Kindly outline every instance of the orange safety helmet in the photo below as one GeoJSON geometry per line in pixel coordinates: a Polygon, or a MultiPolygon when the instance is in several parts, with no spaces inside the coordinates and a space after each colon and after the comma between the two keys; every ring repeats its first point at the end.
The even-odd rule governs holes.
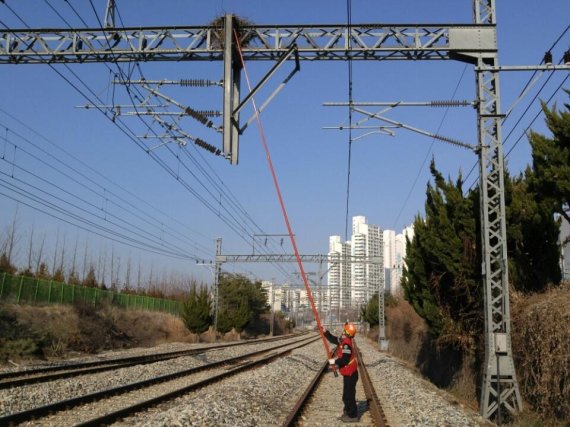
{"type": "Polygon", "coordinates": [[[344,327],[343,332],[350,337],[354,337],[356,334],[357,330],[356,326],[352,323],[348,323],[344,325],[344,327]]]}

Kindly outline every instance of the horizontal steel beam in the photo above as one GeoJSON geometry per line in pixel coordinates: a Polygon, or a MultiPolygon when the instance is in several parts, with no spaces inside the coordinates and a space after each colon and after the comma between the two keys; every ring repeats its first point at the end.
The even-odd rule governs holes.
{"type": "Polygon", "coordinates": [[[506,71],[555,71],[566,70],[570,71],[570,63],[566,64],[556,65],[553,64],[543,65],[537,65],[503,66],[475,67],[475,71],[481,72],[506,71]]]}
{"type": "MultiPolygon", "coordinates": [[[[486,55],[496,52],[496,30],[494,25],[461,24],[457,25],[434,25],[412,24],[398,25],[365,24],[351,26],[349,31],[347,25],[244,26],[239,27],[240,43],[245,60],[277,60],[295,43],[300,60],[439,60],[486,55]]],[[[0,31],[0,64],[47,63],[62,63],[150,61],[223,61],[224,30],[218,27],[198,27],[169,27],[82,29],[10,29],[0,31]]]]}

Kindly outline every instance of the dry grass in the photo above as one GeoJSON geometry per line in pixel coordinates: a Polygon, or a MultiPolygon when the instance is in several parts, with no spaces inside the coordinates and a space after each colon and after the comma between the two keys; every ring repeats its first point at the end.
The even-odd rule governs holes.
{"type": "Polygon", "coordinates": [[[386,335],[390,341],[389,346],[389,350],[391,354],[400,359],[411,363],[415,365],[417,363],[421,349],[427,333],[427,326],[424,320],[417,314],[413,308],[407,301],[400,299],[395,306],[390,306],[386,307],[386,315],[388,320],[386,327],[386,335]]]}
{"type": "Polygon", "coordinates": [[[525,297],[518,295],[513,295],[512,324],[512,344],[519,385],[522,394],[535,411],[543,415],[555,417],[560,420],[570,420],[570,285],[567,284],[561,288],[553,289],[545,293],[525,297]]]}
{"type": "MultiPolygon", "coordinates": [[[[164,313],[139,310],[127,310],[108,305],[96,309],[90,305],[80,304],[75,306],[63,305],[35,306],[27,305],[1,305],[0,310],[6,319],[0,326],[0,343],[3,347],[0,353],[0,363],[10,360],[21,361],[38,357],[49,358],[64,357],[71,353],[94,353],[106,350],[137,347],[150,347],[169,342],[185,342],[190,343],[201,342],[234,341],[259,334],[251,331],[239,333],[233,330],[223,335],[215,332],[212,328],[201,335],[190,333],[180,317],[164,313]],[[2,326],[8,331],[16,329],[18,333],[11,338],[1,336],[2,326]]],[[[276,334],[285,329],[285,321],[276,318],[276,334]]]]}
{"type": "Polygon", "coordinates": [[[171,342],[198,342],[198,337],[187,330],[181,318],[169,314],[156,312],[137,310],[124,310],[113,307],[108,307],[105,311],[106,315],[112,318],[113,322],[119,330],[124,332],[136,345],[145,346],[154,346],[162,343],[171,342]]]}
{"type": "Polygon", "coordinates": [[[22,360],[40,356],[46,358],[62,357],[71,352],[94,353],[99,351],[140,346],[153,346],[168,342],[197,342],[199,337],[189,332],[179,317],[163,313],[146,311],[128,310],[107,306],[97,310],[87,305],[70,306],[64,305],[34,306],[24,305],[2,305],[2,311],[17,321],[14,326],[21,332],[19,342],[25,343],[32,341],[38,350],[24,354],[20,350],[3,356],[4,360],[22,360]]]}
{"type": "Polygon", "coordinates": [[[79,320],[77,312],[68,306],[60,306],[58,305],[50,306],[8,305],[4,305],[3,310],[12,316],[17,319],[18,325],[24,331],[28,331],[32,333],[30,339],[34,339],[45,357],[56,357],[61,356],[68,351],[72,350],[73,344],[80,339],[81,332],[79,328],[79,320]]]}
{"type": "MultiPolygon", "coordinates": [[[[511,425],[528,427],[549,426],[555,427],[569,426],[570,414],[570,283],[541,294],[526,296],[515,294],[511,296],[512,342],[513,353],[520,390],[525,403],[525,410],[516,416],[511,425]]],[[[423,372],[424,363],[430,359],[439,359],[444,362],[447,356],[438,353],[437,346],[429,345],[426,325],[405,300],[399,300],[395,306],[386,308],[387,326],[386,332],[389,340],[389,353],[423,372]]],[[[477,386],[478,378],[474,355],[463,355],[462,362],[453,373],[452,379],[446,389],[463,402],[474,408],[478,407],[477,386]]],[[[450,358],[447,365],[451,369],[452,362],[450,358]]],[[[377,339],[377,334],[370,338],[377,339]]]]}

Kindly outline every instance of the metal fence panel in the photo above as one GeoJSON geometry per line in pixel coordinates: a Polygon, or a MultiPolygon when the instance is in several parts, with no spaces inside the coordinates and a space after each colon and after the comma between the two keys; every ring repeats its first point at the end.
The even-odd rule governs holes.
{"type": "Polygon", "coordinates": [[[36,303],[61,304],[71,304],[78,302],[99,306],[106,303],[129,309],[136,309],[152,311],[161,311],[176,314],[181,313],[182,303],[177,301],[157,298],[141,295],[124,294],[98,288],[93,288],[24,276],[16,276],[5,273],[0,273],[0,299],[6,302],[31,304],[36,303]]]}

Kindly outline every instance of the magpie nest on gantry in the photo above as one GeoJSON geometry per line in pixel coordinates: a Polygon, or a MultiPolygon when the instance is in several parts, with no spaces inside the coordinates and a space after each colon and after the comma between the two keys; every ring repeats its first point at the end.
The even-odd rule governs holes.
{"type": "MultiPolygon", "coordinates": [[[[236,33],[241,47],[247,47],[253,39],[255,35],[254,31],[243,28],[254,25],[251,21],[237,16],[234,16],[233,28],[236,33]]],[[[225,34],[225,16],[220,16],[212,21],[210,24],[211,27],[215,27],[213,34],[212,47],[222,49],[224,48],[225,34]]]]}

